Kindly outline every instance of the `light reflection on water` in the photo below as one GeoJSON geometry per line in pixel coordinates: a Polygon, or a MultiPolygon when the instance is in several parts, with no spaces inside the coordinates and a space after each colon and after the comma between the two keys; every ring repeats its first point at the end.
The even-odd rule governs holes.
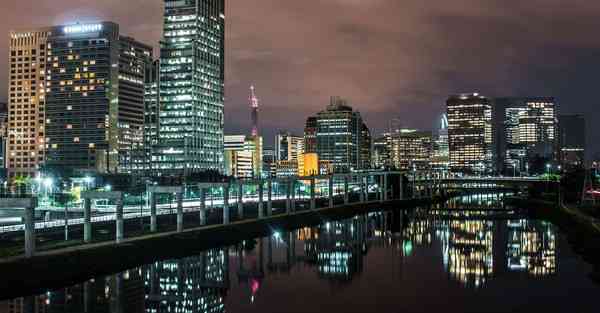
{"type": "Polygon", "coordinates": [[[565,295],[584,311],[588,308],[588,293],[600,291],[586,276],[589,267],[574,257],[565,243],[561,245],[559,232],[551,223],[529,220],[517,211],[489,211],[503,209],[496,195],[462,198],[448,204],[446,208],[461,208],[465,211],[448,211],[443,207],[400,212],[372,213],[341,221],[328,221],[316,227],[308,227],[289,232],[277,230],[270,237],[244,241],[236,246],[207,251],[196,256],[154,263],[114,275],[99,277],[76,286],[0,303],[0,312],[148,312],[320,312],[328,307],[333,311],[366,312],[369,303],[375,303],[381,312],[396,311],[401,308],[407,311],[427,311],[446,307],[444,311],[501,311],[527,307],[557,309],[561,300],[550,298],[561,287],[576,286],[581,289],[579,294],[565,295]],[[444,290],[456,300],[451,307],[436,302],[443,296],[419,290],[444,290]],[[549,298],[534,298],[519,294],[505,295],[510,288],[544,294],[549,298]],[[389,292],[412,294],[415,302],[399,297],[382,297],[389,292]],[[560,258],[565,261],[565,274],[561,275],[560,258]]]}

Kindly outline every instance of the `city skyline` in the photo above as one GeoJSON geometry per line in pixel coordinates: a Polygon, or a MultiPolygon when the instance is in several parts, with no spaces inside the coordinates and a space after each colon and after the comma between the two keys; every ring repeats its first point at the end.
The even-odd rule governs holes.
{"type": "MultiPolygon", "coordinates": [[[[591,82],[594,69],[600,65],[590,58],[600,45],[588,42],[583,34],[597,23],[593,18],[600,5],[589,3],[567,11],[561,10],[561,16],[552,16],[560,7],[560,1],[550,1],[541,9],[533,4],[521,4],[517,7],[503,8],[500,2],[488,1],[482,4],[469,1],[449,4],[436,4],[435,10],[408,2],[400,4],[384,0],[365,3],[353,1],[333,1],[312,5],[263,1],[258,5],[238,1],[227,4],[227,30],[225,123],[226,133],[249,132],[251,128],[247,105],[247,86],[252,83],[261,90],[261,130],[269,145],[279,129],[289,129],[301,134],[305,118],[325,105],[330,95],[341,94],[363,115],[368,125],[382,125],[372,131],[379,134],[391,116],[399,116],[405,127],[431,129],[445,109],[444,102],[448,95],[463,92],[479,92],[488,96],[556,96],[560,113],[594,114],[597,106],[593,101],[591,82]],[[482,51],[475,58],[455,52],[458,48],[482,51]],[[303,41],[291,40],[290,34],[299,34],[303,41]],[[524,25],[531,18],[537,18],[537,25],[524,25]],[[363,18],[369,11],[377,20],[363,18]],[[251,16],[264,16],[258,23],[251,16]],[[398,13],[407,15],[407,19],[397,18],[398,13]],[[493,76],[482,80],[481,75],[493,76]],[[575,17],[579,23],[570,23],[575,17]]],[[[110,20],[120,24],[122,33],[154,46],[156,52],[162,29],[162,0],[121,2],[109,1],[74,7],[72,1],[33,2],[25,1],[9,4],[0,26],[4,32],[48,25],[110,20]],[[20,21],[17,16],[29,16],[33,18],[20,21]]],[[[0,69],[7,66],[7,44],[4,40],[0,46],[0,69]]],[[[597,139],[597,126],[590,123],[588,130],[590,144],[597,139]]],[[[0,101],[6,100],[6,91],[4,87],[0,93],[0,101]]],[[[598,147],[590,146],[591,153],[598,153],[598,147]]],[[[0,84],[7,85],[6,77],[1,77],[0,84]]]]}

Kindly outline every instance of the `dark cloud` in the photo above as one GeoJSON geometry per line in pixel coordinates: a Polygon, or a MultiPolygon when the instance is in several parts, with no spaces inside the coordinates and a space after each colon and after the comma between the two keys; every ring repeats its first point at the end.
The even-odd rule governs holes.
{"type": "MultiPolygon", "coordinates": [[[[313,0],[293,1],[271,0],[227,0],[227,71],[226,127],[229,132],[247,131],[249,127],[248,88],[254,83],[261,101],[261,122],[269,143],[276,129],[286,128],[300,132],[306,117],[325,106],[330,95],[340,95],[348,98],[365,116],[369,125],[376,131],[382,131],[391,117],[397,117],[408,127],[432,128],[448,94],[475,91],[492,96],[515,95],[550,95],[558,98],[563,113],[585,113],[590,120],[600,112],[600,105],[595,91],[597,74],[600,69],[600,42],[595,34],[600,27],[600,2],[577,0],[539,0],[517,1],[481,0],[428,1],[368,0],[313,0]]],[[[122,32],[156,45],[161,35],[162,0],[97,1],[85,0],[4,0],[0,17],[0,28],[7,37],[9,30],[79,21],[111,20],[121,24],[122,32]]],[[[600,128],[590,121],[589,132],[592,145],[600,139],[600,128]]],[[[6,69],[7,52],[5,40],[0,42],[0,69],[6,69]]],[[[0,78],[0,84],[7,86],[5,75],[0,78]]],[[[4,88],[0,93],[0,100],[7,96],[4,88]]]]}

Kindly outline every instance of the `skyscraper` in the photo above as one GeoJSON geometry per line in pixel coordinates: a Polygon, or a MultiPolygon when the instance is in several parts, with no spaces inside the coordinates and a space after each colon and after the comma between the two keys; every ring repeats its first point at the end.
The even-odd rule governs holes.
{"type": "Polygon", "coordinates": [[[474,94],[463,94],[450,97],[447,101],[448,131],[449,140],[450,166],[451,171],[460,173],[471,174],[479,174],[488,173],[493,171],[493,142],[492,109],[491,100],[476,93],[474,94]]]}
{"type": "Polygon", "coordinates": [[[225,0],[165,0],[163,41],[161,42],[160,95],[161,103],[159,123],[159,146],[157,158],[158,167],[163,174],[185,174],[210,170],[223,171],[223,126],[224,88],[225,0]]]}
{"type": "Polygon", "coordinates": [[[348,172],[352,170],[358,170],[370,166],[370,160],[362,160],[367,157],[365,151],[367,144],[370,148],[370,135],[366,126],[363,121],[359,112],[353,110],[347,103],[347,101],[339,97],[332,97],[330,103],[326,109],[316,114],[315,118],[316,122],[316,152],[320,160],[331,163],[334,172],[348,172]]]}
{"type": "Polygon", "coordinates": [[[129,37],[120,36],[118,24],[109,22],[90,24],[79,24],[53,27],[47,37],[46,54],[46,91],[45,95],[47,166],[59,169],[70,169],[105,173],[130,172],[133,167],[133,156],[140,151],[143,145],[144,109],[144,77],[145,69],[152,60],[152,48],[129,37]]]}
{"type": "Polygon", "coordinates": [[[393,135],[392,138],[391,156],[395,169],[406,170],[427,170],[431,169],[432,149],[432,133],[429,131],[419,131],[411,129],[403,129],[398,133],[393,135]]]}
{"type": "Polygon", "coordinates": [[[497,170],[507,175],[515,175],[522,172],[544,172],[546,163],[557,160],[557,145],[558,131],[555,100],[551,97],[515,97],[511,98],[500,98],[494,99],[494,120],[496,139],[497,170]]]}
{"type": "Polygon", "coordinates": [[[8,132],[6,162],[9,178],[17,176],[33,176],[45,159],[45,128],[46,59],[46,41],[51,32],[51,28],[42,28],[34,30],[15,32],[10,32],[9,63],[10,71],[9,75],[8,132]]]}
{"type": "Polygon", "coordinates": [[[145,77],[145,86],[144,103],[145,107],[144,114],[144,151],[140,169],[154,175],[156,170],[154,157],[157,155],[155,153],[158,146],[159,135],[160,93],[159,94],[160,70],[160,60],[156,60],[147,66],[145,77]]]}
{"type": "Polygon", "coordinates": [[[384,133],[383,135],[373,140],[373,146],[371,163],[373,168],[388,168],[392,166],[391,153],[391,143],[392,137],[390,133],[384,133]]]}

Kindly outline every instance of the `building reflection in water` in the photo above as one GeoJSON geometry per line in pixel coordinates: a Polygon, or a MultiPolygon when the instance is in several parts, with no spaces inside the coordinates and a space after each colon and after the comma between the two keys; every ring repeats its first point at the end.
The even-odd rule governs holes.
{"type": "Polygon", "coordinates": [[[217,249],[203,253],[199,256],[184,258],[179,260],[158,262],[144,267],[144,285],[146,293],[146,301],[145,312],[150,313],[183,312],[197,312],[208,313],[225,311],[224,303],[229,285],[229,260],[227,249],[217,249]]]}
{"type": "Polygon", "coordinates": [[[367,252],[365,240],[366,230],[366,217],[363,216],[343,221],[331,221],[310,230],[306,229],[299,231],[298,239],[303,240],[304,246],[305,260],[310,264],[316,265],[317,270],[319,277],[338,282],[346,282],[350,281],[363,270],[363,259],[367,252]]]}
{"type": "Polygon", "coordinates": [[[462,197],[449,205],[453,210],[440,207],[407,211],[372,213],[341,221],[329,221],[315,227],[308,227],[289,232],[275,232],[270,237],[245,241],[234,247],[210,250],[196,256],[150,264],[115,275],[93,279],[77,286],[54,291],[38,296],[0,302],[0,313],[76,312],[149,313],[226,312],[225,303],[230,286],[230,275],[236,275],[240,287],[248,290],[249,302],[253,304],[271,275],[294,275],[294,267],[310,268],[322,280],[339,284],[349,284],[363,272],[368,252],[374,248],[394,248],[402,258],[411,258],[421,248],[440,248],[442,265],[450,280],[469,288],[480,288],[496,276],[517,274],[535,278],[548,277],[557,273],[556,230],[551,224],[523,219],[516,215],[506,220],[506,211],[500,216],[489,208],[498,208],[500,196],[462,197]],[[230,268],[230,250],[232,257],[238,256],[237,268],[230,268]]]}
{"type": "Polygon", "coordinates": [[[552,275],[556,273],[557,262],[556,249],[556,241],[554,227],[552,224],[540,221],[530,221],[522,219],[523,220],[512,220],[507,222],[508,232],[507,255],[507,266],[510,271],[525,272],[535,277],[552,275]]]}
{"type": "Polygon", "coordinates": [[[22,313],[80,312],[141,313],[185,312],[225,312],[224,303],[229,285],[228,270],[228,259],[226,249],[206,251],[198,256],[169,261],[162,261],[118,274],[91,280],[76,286],[50,292],[37,296],[32,296],[0,303],[0,313],[22,313]]]}
{"type": "MultiPolygon", "coordinates": [[[[402,231],[403,251],[406,257],[414,248],[431,246],[434,236],[441,245],[443,265],[451,280],[457,281],[467,287],[480,288],[500,270],[503,274],[524,272],[533,277],[539,278],[553,275],[557,273],[556,238],[556,230],[552,224],[524,219],[506,220],[507,210],[496,211],[501,205],[502,196],[494,195],[483,195],[479,196],[467,196],[452,202],[445,208],[415,210],[402,231]]],[[[519,212],[512,212],[513,216],[519,218],[519,212]]]]}

